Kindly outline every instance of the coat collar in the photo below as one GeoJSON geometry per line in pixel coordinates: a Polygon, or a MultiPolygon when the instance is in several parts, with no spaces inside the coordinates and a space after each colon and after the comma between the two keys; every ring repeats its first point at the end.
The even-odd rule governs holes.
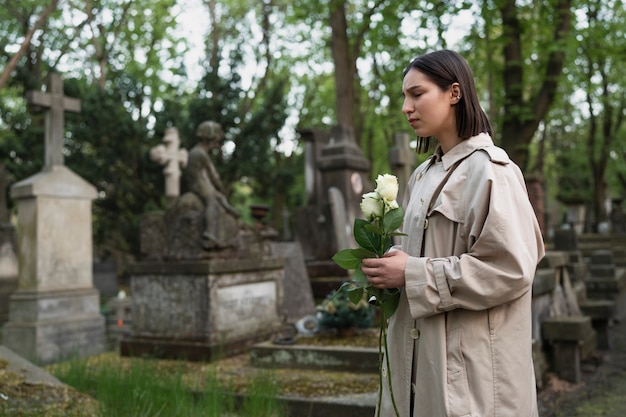
{"type": "Polygon", "coordinates": [[[443,154],[440,146],[437,147],[432,157],[432,162],[442,160],[444,169],[447,170],[457,161],[467,156],[476,150],[488,147],[494,146],[492,138],[486,133],[482,133],[464,140],[453,148],[448,153],[443,154]]]}

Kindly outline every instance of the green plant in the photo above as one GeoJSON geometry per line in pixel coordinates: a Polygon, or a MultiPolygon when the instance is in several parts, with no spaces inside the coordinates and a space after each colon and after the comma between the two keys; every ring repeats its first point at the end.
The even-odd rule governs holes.
{"type": "Polygon", "coordinates": [[[155,360],[135,358],[127,361],[107,360],[93,360],[87,359],[76,359],[52,366],[50,370],[56,377],[77,390],[95,398],[99,404],[97,417],[164,417],[175,416],[198,417],[222,417],[226,415],[236,415],[242,417],[281,417],[285,415],[284,408],[277,399],[278,387],[270,373],[260,373],[251,376],[247,386],[247,393],[237,407],[235,399],[236,395],[229,383],[220,380],[214,371],[209,371],[201,389],[191,383],[184,368],[192,366],[182,361],[164,366],[155,360]]]}
{"type": "Polygon", "coordinates": [[[256,375],[249,381],[247,392],[248,395],[244,398],[241,410],[241,415],[247,417],[277,417],[286,415],[286,411],[284,405],[276,401],[279,391],[272,374],[268,372],[264,372],[256,375]]]}
{"type": "Polygon", "coordinates": [[[374,310],[367,301],[365,292],[356,303],[352,302],[347,291],[332,291],[324,301],[317,306],[317,314],[320,326],[325,329],[340,329],[353,327],[356,328],[366,328],[371,327],[374,316],[374,310]]]}
{"type": "Polygon", "coordinates": [[[358,303],[365,297],[372,304],[380,308],[381,316],[379,331],[379,391],[377,413],[377,417],[380,415],[383,377],[382,366],[382,361],[386,360],[387,370],[387,377],[390,389],[391,400],[396,416],[399,416],[392,385],[387,339],[387,321],[395,312],[398,306],[401,292],[400,288],[380,289],[369,283],[361,268],[362,259],[383,257],[392,247],[394,236],[401,236],[405,234],[395,231],[402,225],[404,214],[403,210],[396,201],[399,187],[397,177],[389,174],[377,176],[376,182],[377,186],[374,191],[364,194],[360,207],[366,219],[355,219],[353,231],[355,240],[359,247],[355,249],[345,249],[338,252],[332,258],[341,268],[353,270],[352,281],[344,283],[338,290],[338,295],[346,296],[354,303],[358,303]]]}

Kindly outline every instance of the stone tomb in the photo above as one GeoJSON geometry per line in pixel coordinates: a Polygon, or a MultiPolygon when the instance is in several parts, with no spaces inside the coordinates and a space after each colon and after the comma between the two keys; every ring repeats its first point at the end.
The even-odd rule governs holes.
{"type": "Polygon", "coordinates": [[[160,262],[143,262],[130,266],[133,319],[132,336],[121,341],[121,355],[126,356],[140,356],[145,354],[158,357],[194,360],[211,360],[220,355],[232,355],[242,352],[253,344],[270,337],[282,327],[283,282],[284,276],[283,259],[274,257],[244,259],[216,259],[204,261],[160,262]]]}

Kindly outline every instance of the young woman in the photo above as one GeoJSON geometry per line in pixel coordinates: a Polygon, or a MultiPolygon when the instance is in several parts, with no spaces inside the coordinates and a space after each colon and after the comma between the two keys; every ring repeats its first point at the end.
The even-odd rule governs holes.
{"type": "Polygon", "coordinates": [[[395,416],[386,374],[391,372],[393,394],[401,417],[484,417],[491,416],[524,417],[537,416],[536,388],[531,349],[531,287],[537,263],[544,256],[544,246],[537,220],[528,198],[522,173],[503,150],[493,145],[491,126],[479,103],[471,71],[465,60],[456,52],[441,50],[417,58],[405,69],[402,90],[405,99],[402,110],[422,144],[433,136],[439,144],[433,155],[416,169],[410,179],[404,199],[405,213],[401,245],[382,258],[362,260],[362,269],[370,283],[379,288],[403,288],[399,306],[389,323],[388,336],[390,368],[383,367],[384,382],[380,416],[395,416]]]}

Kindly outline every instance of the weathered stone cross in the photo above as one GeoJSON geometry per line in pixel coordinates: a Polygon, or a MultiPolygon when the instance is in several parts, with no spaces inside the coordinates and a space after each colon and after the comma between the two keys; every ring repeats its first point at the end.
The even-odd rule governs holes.
{"type": "Polygon", "coordinates": [[[47,92],[31,91],[27,93],[27,99],[28,103],[40,106],[47,108],[45,119],[45,162],[44,169],[51,168],[52,166],[64,164],[63,148],[65,135],[64,128],[64,112],[69,111],[79,113],[81,108],[80,100],[63,96],[63,82],[59,74],[54,73],[50,73],[47,78],[47,92]]]}
{"type": "Polygon", "coordinates": [[[187,162],[188,156],[187,150],[179,148],[180,141],[178,131],[175,127],[166,129],[163,140],[165,145],[161,144],[154,147],[150,150],[151,159],[164,166],[163,171],[165,175],[165,194],[168,199],[174,199],[180,195],[180,179],[181,173],[180,166],[185,167],[187,162]]]}

